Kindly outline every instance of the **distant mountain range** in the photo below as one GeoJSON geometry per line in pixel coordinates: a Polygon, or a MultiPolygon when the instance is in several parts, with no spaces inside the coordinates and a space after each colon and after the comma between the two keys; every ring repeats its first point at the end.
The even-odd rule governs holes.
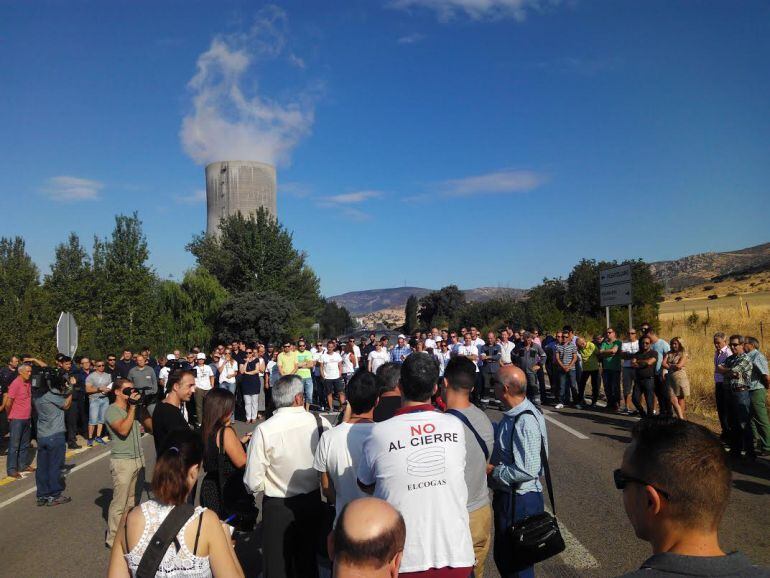
{"type": "Polygon", "coordinates": [[[770,242],[756,246],[739,250],[718,253],[710,252],[687,256],[675,260],[654,262],[650,264],[652,271],[658,279],[666,285],[667,291],[675,290],[711,281],[719,281],[729,277],[740,276],[770,270],[770,242]]]}
{"type": "MultiPolygon", "coordinates": [[[[348,309],[352,315],[361,315],[384,309],[403,308],[410,295],[415,295],[418,299],[434,290],[418,287],[400,287],[398,288],[376,289],[350,292],[330,297],[329,299],[348,309]]],[[[520,298],[526,295],[526,290],[511,288],[482,287],[473,289],[463,290],[467,300],[472,302],[489,300],[497,297],[510,296],[516,298],[520,298]]]]}
{"type": "MultiPolygon", "coordinates": [[[[674,260],[653,262],[649,265],[656,277],[663,283],[669,291],[713,281],[770,270],[770,242],[753,247],[720,253],[710,252],[687,256],[674,260]]],[[[348,309],[352,315],[358,316],[381,310],[403,308],[410,295],[414,295],[419,298],[431,292],[432,289],[417,287],[398,287],[400,288],[377,289],[350,292],[328,298],[348,309]]],[[[494,298],[508,296],[519,299],[526,297],[527,289],[490,287],[463,290],[467,300],[472,302],[489,300],[494,298]]]]}

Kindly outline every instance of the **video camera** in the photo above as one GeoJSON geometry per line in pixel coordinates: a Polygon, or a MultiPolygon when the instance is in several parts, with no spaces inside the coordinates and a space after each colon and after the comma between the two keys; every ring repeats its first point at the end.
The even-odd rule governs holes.
{"type": "Polygon", "coordinates": [[[176,372],[174,371],[187,370],[191,369],[189,363],[185,360],[169,360],[166,362],[166,366],[169,370],[169,374],[176,372]]]}
{"type": "Polygon", "coordinates": [[[73,387],[69,381],[69,374],[58,368],[46,367],[35,367],[30,379],[32,388],[36,395],[42,395],[49,391],[58,395],[67,396],[72,393],[73,387]]]}
{"type": "Polygon", "coordinates": [[[147,394],[151,387],[125,387],[122,391],[123,395],[129,396],[128,403],[131,405],[135,405],[141,407],[146,407],[157,401],[154,394],[147,394]],[[140,398],[137,400],[131,399],[130,396],[135,392],[140,394],[140,398]]]}

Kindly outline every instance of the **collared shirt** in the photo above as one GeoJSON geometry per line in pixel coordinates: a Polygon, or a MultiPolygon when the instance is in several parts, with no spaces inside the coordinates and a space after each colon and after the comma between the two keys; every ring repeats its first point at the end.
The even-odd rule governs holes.
{"type": "Polygon", "coordinates": [[[510,492],[511,488],[515,488],[518,495],[530,492],[543,492],[539,478],[543,471],[540,455],[541,441],[545,443],[548,452],[548,443],[545,422],[540,410],[527,399],[523,402],[505,412],[503,418],[495,427],[495,443],[490,461],[495,467],[492,473],[492,478],[496,484],[496,489],[510,492]],[[529,409],[534,415],[524,415],[516,421],[516,430],[513,436],[513,452],[511,448],[512,429],[516,416],[529,409]]]}
{"type": "Polygon", "coordinates": [[[510,341],[504,342],[500,341],[499,345],[501,349],[501,356],[500,360],[502,365],[508,365],[512,363],[511,355],[515,347],[514,343],[510,341]]]}
{"type": "Polygon", "coordinates": [[[411,354],[412,352],[411,348],[406,344],[402,347],[396,345],[391,351],[391,361],[398,364],[402,364],[404,360],[401,358],[403,355],[404,358],[411,354]]]}
{"type": "MultiPolygon", "coordinates": [[[[243,482],[252,493],[263,491],[266,496],[271,497],[284,498],[312,492],[319,488],[318,474],[313,466],[315,452],[319,442],[318,426],[314,415],[300,407],[283,407],[276,410],[272,417],[258,425],[248,446],[248,457],[243,482]]],[[[321,416],[322,430],[330,429],[331,425],[321,416]]]]}
{"type": "Polygon", "coordinates": [[[502,354],[502,347],[498,344],[491,345],[483,345],[479,351],[487,356],[483,361],[483,366],[485,373],[496,373],[499,369],[500,364],[499,364],[502,354]]]}
{"type": "Polygon", "coordinates": [[[25,381],[21,376],[17,376],[10,384],[7,395],[13,402],[12,406],[7,416],[9,420],[12,419],[29,420],[31,416],[32,401],[31,394],[31,381],[25,381]]]}
{"type": "Polygon", "coordinates": [[[640,569],[623,575],[621,578],[657,578],[679,576],[701,576],[739,578],[760,577],[770,577],[770,572],[763,568],[753,565],[749,559],[739,552],[734,552],[723,556],[710,557],[702,556],[689,556],[671,553],[662,553],[656,554],[649,558],[641,565],[640,569]]]}
{"type": "Polygon", "coordinates": [[[579,351],[582,361],[582,366],[584,371],[595,371],[599,369],[597,350],[596,345],[591,341],[587,341],[585,347],[579,351]]]}
{"type": "Polygon", "coordinates": [[[765,388],[764,384],[761,380],[762,376],[770,374],[768,370],[768,361],[765,355],[757,349],[754,350],[746,354],[752,364],[752,368],[749,390],[757,390],[765,388]]]}
{"type": "Polygon", "coordinates": [[[726,359],[723,365],[729,369],[735,374],[733,375],[726,375],[727,382],[733,391],[749,388],[751,374],[753,367],[751,360],[745,353],[731,355],[726,359]]]}
{"type": "Polygon", "coordinates": [[[533,343],[531,347],[527,348],[526,346],[517,349],[514,353],[513,357],[519,367],[527,373],[534,373],[533,367],[536,365],[540,365],[545,358],[546,354],[540,345],[533,343]]]}
{"type": "Polygon", "coordinates": [[[715,352],[714,359],[714,368],[715,366],[714,379],[715,383],[724,383],[724,375],[716,372],[716,367],[720,365],[724,364],[725,360],[732,355],[730,347],[726,345],[719,350],[715,352]]]}

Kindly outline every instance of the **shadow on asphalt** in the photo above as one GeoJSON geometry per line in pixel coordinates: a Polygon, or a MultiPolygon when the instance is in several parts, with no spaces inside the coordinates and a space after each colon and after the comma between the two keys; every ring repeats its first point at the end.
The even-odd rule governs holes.
{"type": "Polygon", "coordinates": [[[629,436],[616,435],[612,434],[598,433],[594,433],[595,436],[608,438],[622,443],[627,444],[631,442],[631,437],[629,436]]]}
{"type": "Polygon", "coordinates": [[[101,508],[102,512],[102,517],[105,522],[107,521],[109,508],[113,495],[113,488],[103,488],[99,490],[99,496],[94,500],[94,504],[101,508]]]}
{"type": "Polygon", "coordinates": [[[629,431],[636,421],[635,418],[628,418],[624,419],[620,417],[616,417],[610,413],[604,413],[593,410],[582,410],[566,411],[562,410],[555,413],[586,420],[590,420],[594,423],[602,425],[608,425],[621,430],[629,431]]]}
{"type": "Polygon", "coordinates": [[[748,480],[742,480],[733,480],[733,487],[741,491],[757,495],[770,495],[770,485],[760,483],[748,480]]]}

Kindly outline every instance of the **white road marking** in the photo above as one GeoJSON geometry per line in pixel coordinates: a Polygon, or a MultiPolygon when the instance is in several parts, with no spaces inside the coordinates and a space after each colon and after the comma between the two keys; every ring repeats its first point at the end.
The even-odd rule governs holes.
{"type": "MultiPolygon", "coordinates": [[[[565,551],[558,555],[567,566],[580,570],[584,570],[599,567],[600,565],[596,559],[569,530],[565,525],[562,520],[559,520],[559,527],[566,546],[565,551]]],[[[552,514],[550,507],[546,506],[546,510],[552,514]]]]}
{"type": "Polygon", "coordinates": [[[556,426],[564,430],[573,435],[579,439],[585,440],[590,439],[589,437],[550,416],[555,412],[548,410],[544,410],[544,418],[551,423],[556,426]]]}

